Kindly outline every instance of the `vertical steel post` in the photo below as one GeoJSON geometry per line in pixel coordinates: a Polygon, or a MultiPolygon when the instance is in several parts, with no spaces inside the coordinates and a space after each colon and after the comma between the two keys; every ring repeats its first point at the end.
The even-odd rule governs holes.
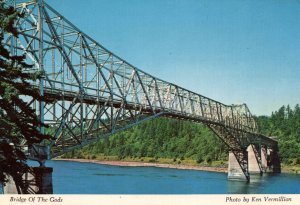
{"type": "MultiPolygon", "coordinates": [[[[39,59],[38,60],[39,68],[37,69],[44,74],[44,65],[43,44],[43,17],[42,13],[43,13],[44,4],[43,0],[37,0],[38,8],[38,23],[37,27],[38,31],[38,48],[39,46],[38,55],[39,59]]],[[[45,166],[45,159],[49,158],[50,154],[50,150],[45,143],[45,141],[44,141],[40,144],[44,145],[38,150],[39,160],[40,166],[45,166]]],[[[39,101],[39,112],[40,116],[39,117],[42,124],[40,127],[40,132],[45,135],[45,128],[43,124],[44,124],[45,120],[45,114],[44,109],[45,105],[44,101],[39,101]]],[[[39,86],[40,94],[43,99],[44,95],[44,77],[43,75],[41,79],[40,77],[39,86]]]]}
{"type": "MultiPolygon", "coordinates": [[[[38,8],[38,30],[39,36],[38,34],[39,42],[39,49],[38,53],[39,59],[38,65],[39,63],[39,71],[42,72],[43,72],[44,68],[43,67],[43,27],[42,8],[43,10],[43,0],[37,0],[38,8]]],[[[41,101],[39,103],[40,119],[41,123],[44,123],[44,103],[45,102],[41,101]]],[[[43,97],[44,95],[44,80],[45,79],[41,78],[39,84],[40,95],[43,97]]],[[[39,131],[43,134],[45,133],[44,127],[42,124],[39,131]]]]}
{"type": "MultiPolygon", "coordinates": [[[[52,49],[52,80],[56,80],[56,70],[55,66],[56,68],[55,59],[55,51],[56,50],[52,49]]],[[[57,105],[53,104],[53,121],[56,121],[56,106],[57,105]]],[[[55,90],[55,84],[54,82],[53,87],[55,90]]]]}
{"type": "Polygon", "coordinates": [[[114,110],[113,105],[112,101],[113,103],[113,98],[114,96],[112,92],[114,84],[113,86],[113,74],[114,76],[113,71],[113,57],[110,53],[109,60],[110,58],[110,72],[109,70],[110,74],[109,73],[110,81],[110,96],[111,104],[110,111],[111,113],[110,118],[111,132],[113,132],[115,128],[114,123],[114,110]]]}
{"type": "MultiPolygon", "coordinates": [[[[83,87],[81,91],[80,89],[81,94],[80,101],[80,130],[81,140],[83,140],[83,134],[84,126],[83,128],[84,118],[84,109],[83,98],[82,94],[83,96],[82,90],[83,92],[83,87]]],[[[81,75],[80,77],[81,77],[80,81],[83,86],[84,77],[82,61],[83,62],[82,56],[83,54],[82,50],[83,45],[82,34],[79,35],[80,39],[80,47],[79,56],[80,54],[79,59],[79,67],[81,75]]]]}
{"type": "Polygon", "coordinates": [[[201,97],[199,95],[199,102],[201,111],[201,115],[204,117],[206,117],[203,109],[203,105],[201,97]]]}

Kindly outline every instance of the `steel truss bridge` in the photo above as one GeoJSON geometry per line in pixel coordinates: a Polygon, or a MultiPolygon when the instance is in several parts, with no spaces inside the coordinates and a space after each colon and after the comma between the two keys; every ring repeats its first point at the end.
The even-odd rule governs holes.
{"type": "Polygon", "coordinates": [[[5,44],[15,54],[26,54],[29,63],[35,65],[30,71],[37,70],[44,72],[44,78],[37,82],[32,82],[33,86],[38,87],[41,95],[54,97],[56,101],[50,104],[36,101],[27,96],[23,97],[36,111],[41,121],[50,125],[50,129],[40,128],[41,132],[49,132],[55,139],[30,148],[30,157],[41,161],[59,156],[76,148],[90,144],[117,132],[133,126],[156,117],[165,117],[186,120],[207,125],[218,137],[224,141],[236,158],[245,176],[249,179],[247,148],[250,144],[254,148],[257,161],[261,162],[261,154],[259,150],[263,147],[277,150],[277,142],[259,133],[256,123],[246,104],[238,105],[227,105],[155,77],[135,67],[105,48],[99,43],[76,27],[43,0],[28,1],[19,1],[7,0],[6,3],[15,6],[25,17],[18,19],[16,24],[20,32],[18,39],[10,35],[5,35],[5,44]]]}

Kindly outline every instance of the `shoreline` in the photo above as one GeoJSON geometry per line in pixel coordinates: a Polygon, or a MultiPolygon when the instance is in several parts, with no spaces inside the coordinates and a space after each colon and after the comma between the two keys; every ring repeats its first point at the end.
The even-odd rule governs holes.
{"type": "Polygon", "coordinates": [[[228,173],[227,168],[223,167],[218,167],[198,166],[193,165],[175,164],[153,163],[151,162],[143,162],[123,161],[118,161],[112,160],[114,161],[107,160],[103,160],[83,159],[68,159],[58,158],[60,159],[55,159],[53,160],[66,161],[71,161],[85,163],[92,163],[106,165],[112,166],[131,167],[151,167],[166,168],[177,169],[186,170],[190,170],[207,171],[211,172],[228,173]]]}
{"type": "MultiPolygon", "coordinates": [[[[205,171],[223,173],[228,173],[228,168],[226,167],[217,167],[198,165],[178,164],[173,164],[154,162],[146,162],[126,161],[110,160],[90,159],[82,159],[62,158],[57,158],[52,160],[67,161],[71,161],[85,163],[92,163],[106,165],[112,166],[127,167],[150,167],[167,168],[185,170],[192,170],[205,171]]],[[[281,173],[293,174],[297,174],[296,175],[300,174],[300,171],[296,170],[286,167],[287,168],[282,167],[281,173]]]]}

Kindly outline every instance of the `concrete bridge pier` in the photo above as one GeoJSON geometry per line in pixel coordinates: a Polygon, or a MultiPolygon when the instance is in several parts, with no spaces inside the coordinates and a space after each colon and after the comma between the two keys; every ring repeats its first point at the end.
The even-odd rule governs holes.
{"type": "Polygon", "coordinates": [[[277,146],[269,148],[266,146],[262,146],[261,151],[261,165],[263,172],[281,173],[281,164],[278,151],[278,147],[277,146]]]}
{"type": "Polygon", "coordinates": [[[259,147],[255,147],[257,146],[250,144],[247,149],[248,153],[248,163],[249,173],[252,174],[257,174],[262,175],[263,172],[261,162],[261,154],[260,145],[259,147]]]}
{"type": "Polygon", "coordinates": [[[274,147],[268,151],[270,152],[269,157],[268,166],[270,171],[274,173],[281,173],[281,164],[278,151],[278,147],[274,147]]]}
{"type": "Polygon", "coordinates": [[[268,166],[268,150],[266,146],[261,146],[261,164],[262,170],[263,172],[267,172],[268,166]]]}
{"type": "Polygon", "coordinates": [[[248,155],[246,149],[244,152],[236,153],[238,152],[231,151],[229,152],[228,165],[228,178],[229,180],[248,181],[250,180],[249,176],[248,167],[248,155]]]}
{"type": "Polygon", "coordinates": [[[263,173],[263,166],[267,167],[267,159],[265,154],[261,154],[266,150],[261,150],[261,146],[257,146],[250,144],[247,148],[246,150],[237,152],[230,151],[229,153],[228,172],[228,178],[229,180],[250,181],[250,175],[262,175],[263,173]]]}
{"type": "Polygon", "coordinates": [[[262,175],[263,173],[268,171],[274,173],[280,173],[281,169],[280,160],[277,146],[271,148],[267,148],[267,146],[261,145],[254,145],[250,144],[246,150],[232,151],[229,152],[228,171],[228,180],[250,181],[250,175],[262,175]]]}
{"type": "Polygon", "coordinates": [[[16,186],[15,182],[11,176],[8,176],[8,182],[5,184],[4,189],[4,194],[53,194],[52,176],[53,168],[49,167],[31,167],[29,172],[23,175],[23,178],[26,182],[26,190],[24,191],[20,189],[20,188],[16,186]]]}
{"type": "Polygon", "coordinates": [[[276,146],[269,148],[265,145],[250,145],[247,150],[248,151],[248,155],[249,173],[252,174],[256,174],[260,173],[261,174],[264,172],[280,173],[281,171],[281,165],[278,151],[278,147],[276,146]]]}

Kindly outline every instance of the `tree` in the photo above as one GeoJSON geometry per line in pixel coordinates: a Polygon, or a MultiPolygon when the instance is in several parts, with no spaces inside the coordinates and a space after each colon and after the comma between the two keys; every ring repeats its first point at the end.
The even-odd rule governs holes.
{"type": "Polygon", "coordinates": [[[40,122],[33,109],[22,98],[22,96],[29,96],[34,100],[49,102],[53,100],[51,99],[43,98],[39,93],[38,89],[34,88],[30,82],[36,81],[44,76],[41,72],[30,73],[28,71],[32,66],[26,63],[25,55],[12,55],[5,46],[4,37],[6,35],[11,35],[18,38],[18,29],[14,26],[17,19],[23,16],[12,7],[8,7],[2,1],[0,4],[0,42],[1,40],[0,49],[0,183],[6,183],[8,175],[12,177],[17,187],[18,193],[27,193],[26,184],[22,177],[24,173],[28,172],[29,167],[26,163],[26,156],[23,147],[20,145],[25,145],[30,148],[34,143],[39,143],[45,139],[49,139],[50,135],[45,135],[39,132],[38,128],[46,125],[40,122]]]}

